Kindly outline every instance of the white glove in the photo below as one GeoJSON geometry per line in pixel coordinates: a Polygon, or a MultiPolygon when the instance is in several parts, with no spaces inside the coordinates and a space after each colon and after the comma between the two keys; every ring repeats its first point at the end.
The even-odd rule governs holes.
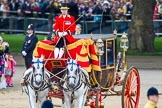
{"type": "Polygon", "coordinates": [[[25,56],[28,54],[24,51],[22,51],[22,55],[25,56]]]}
{"type": "Polygon", "coordinates": [[[63,32],[63,36],[65,36],[69,34],[67,32],[63,32]]]}
{"type": "Polygon", "coordinates": [[[62,37],[63,36],[63,32],[58,32],[59,37],[62,37]]]}

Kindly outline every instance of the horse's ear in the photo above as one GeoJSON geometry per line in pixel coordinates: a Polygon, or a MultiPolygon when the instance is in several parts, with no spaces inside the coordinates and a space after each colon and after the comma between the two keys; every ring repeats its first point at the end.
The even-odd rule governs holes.
{"type": "Polygon", "coordinates": [[[44,60],[44,55],[41,55],[41,59],[44,60]]]}

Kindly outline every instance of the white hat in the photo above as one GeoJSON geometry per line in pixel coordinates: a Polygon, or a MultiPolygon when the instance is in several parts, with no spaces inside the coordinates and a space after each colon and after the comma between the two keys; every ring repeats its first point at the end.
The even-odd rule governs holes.
{"type": "Polygon", "coordinates": [[[111,4],[106,0],[104,0],[103,5],[105,4],[109,4],[107,5],[111,4]]]}

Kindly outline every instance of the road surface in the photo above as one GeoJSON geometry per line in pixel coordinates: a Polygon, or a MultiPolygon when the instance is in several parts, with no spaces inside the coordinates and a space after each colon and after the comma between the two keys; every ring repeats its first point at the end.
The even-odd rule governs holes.
{"type": "MultiPolygon", "coordinates": [[[[19,83],[20,80],[25,69],[25,67],[23,66],[20,66],[16,67],[17,71],[13,79],[14,83],[14,87],[12,88],[8,88],[1,90],[0,91],[0,108],[28,108],[28,98],[26,94],[24,92],[22,95],[21,87],[19,83]]],[[[139,106],[138,108],[143,108],[143,107],[147,100],[146,93],[148,88],[152,86],[154,86],[158,88],[159,92],[161,92],[162,94],[162,70],[160,69],[139,69],[140,76],[141,82],[141,92],[139,106]]],[[[104,108],[121,108],[121,96],[108,96],[104,101],[104,108]]],[[[162,97],[161,95],[159,100],[158,107],[158,108],[162,108],[162,97]]],[[[53,99],[53,103],[61,104],[61,100],[57,99],[53,99]]],[[[88,108],[90,107],[85,107],[88,108]]],[[[56,106],[55,108],[57,108],[56,106]]]]}

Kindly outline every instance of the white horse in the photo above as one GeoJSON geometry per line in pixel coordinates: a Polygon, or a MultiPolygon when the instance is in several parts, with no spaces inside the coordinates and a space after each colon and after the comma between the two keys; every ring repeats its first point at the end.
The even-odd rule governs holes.
{"type": "Polygon", "coordinates": [[[44,59],[42,55],[41,58],[37,58],[33,57],[32,68],[29,69],[24,73],[27,78],[26,83],[25,87],[24,85],[23,88],[23,89],[27,94],[29,98],[29,108],[41,108],[42,103],[46,100],[46,96],[48,95],[49,87],[49,81],[48,79],[50,78],[50,74],[44,70],[44,59]]]}
{"type": "Polygon", "coordinates": [[[89,89],[88,85],[90,84],[89,81],[89,77],[88,72],[83,69],[77,64],[77,60],[76,60],[71,59],[67,61],[67,71],[65,76],[65,80],[66,80],[63,85],[64,101],[64,108],[74,108],[74,99],[77,103],[77,107],[75,108],[84,108],[84,103],[85,105],[87,93],[89,89]]]}

